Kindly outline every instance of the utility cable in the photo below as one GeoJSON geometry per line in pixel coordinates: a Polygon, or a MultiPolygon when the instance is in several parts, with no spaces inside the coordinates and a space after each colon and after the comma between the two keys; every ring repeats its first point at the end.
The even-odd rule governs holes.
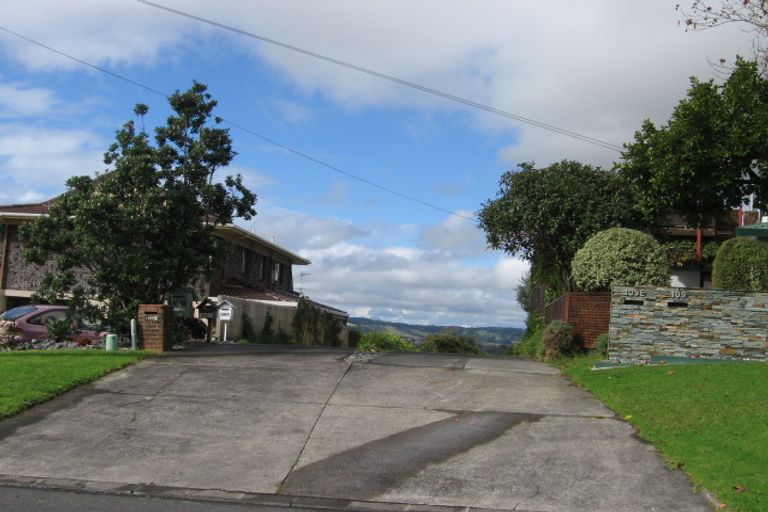
{"type": "MultiPolygon", "coordinates": [[[[404,199],[441,212],[467,220],[476,220],[476,218],[463,215],[390,188],[342,169],[294,148],[263,135],[242,125],[218,116],[217,117],[223,122],[231,126],[302,158],[324,167],[340,174],[404,199]]],[[[85,66],[101,72],[162,97],[168,99],[170,95],[152,87],[76,57],[0,25],[0,30],[85,66]]]]}
{"type": "Polygon", "coordinates": [[[283,42],[210,19],[146,0],[136,0],[140,3],[180,16],[213,26],[270,44],[344,67],[427,93],[511,119],[555,133],[611,150],[619,152],[623,151],[622,147],[616,144],[585,135],[490,106],[446,92],[426,86],[348,62],[321,54],[310,50],[283,42]]]}

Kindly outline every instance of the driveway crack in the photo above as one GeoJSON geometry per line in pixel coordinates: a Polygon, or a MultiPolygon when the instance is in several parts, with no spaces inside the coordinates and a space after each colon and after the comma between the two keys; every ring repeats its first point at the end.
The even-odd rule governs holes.
{"type": "Polygon", "coordinates": [[[347,367],[336,383],[333,389],[329,394],[309,433],[298,455],[278,487],[275,494],[280,494],[284,484],[299,462],[311,438],[330,401],[335,394],[341,383],[348,373],[353,364],[347,362],[347,367]]]}

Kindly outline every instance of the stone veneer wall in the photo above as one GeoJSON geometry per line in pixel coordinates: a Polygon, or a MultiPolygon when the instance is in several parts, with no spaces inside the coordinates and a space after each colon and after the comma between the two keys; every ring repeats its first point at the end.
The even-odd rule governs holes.
{"type": "Polygon", "coordinates": [[[612,291],[611,306],[609,359],[617,362],[644,362],[657,355],[666,356],[723,358],[739,359],[744,358],[765,360],[768,349],[768,293],[753,293],[716,290],[657,287],[614,287],[612,291]]]}

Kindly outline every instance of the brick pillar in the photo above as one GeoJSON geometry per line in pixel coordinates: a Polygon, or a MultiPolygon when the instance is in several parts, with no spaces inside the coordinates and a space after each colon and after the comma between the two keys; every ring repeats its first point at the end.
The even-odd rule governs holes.
{"type": "Polygon", "coordinates": [[[139,306],[138,316],[139,336],[143,349],[156,352],[170,351],[173,344],[173,312],[172,307],[168,305],[150,304],[143,304],[139,306]]]}

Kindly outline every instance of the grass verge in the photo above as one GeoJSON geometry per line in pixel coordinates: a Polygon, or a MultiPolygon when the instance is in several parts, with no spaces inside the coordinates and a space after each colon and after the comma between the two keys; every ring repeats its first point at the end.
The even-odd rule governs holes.
{"type": "Polygon", "coordinates": [[[768,365],[760,363],[725,363],[706,365],[647,366],[596,371],[589,369],[601,358],[594,356],[560,360],[556,363],[574,382],[590,391],[627,421],[636,426],[641,436],[655,444],[672,466],[680,468],[690,475],[695,484],[714,492],[729,510],[747,512],[768,510],[768,375],[768,365]]]}
{"type": "Polygon", "coordinates": [[[74,387],[87,383],[115,370],[122,368],[150,355],[150,352],[109,352],[93,350],[43,350],[37,351],[0,352],[0,418],[8,417],[32,406],[50,399],[74,387]]]}

